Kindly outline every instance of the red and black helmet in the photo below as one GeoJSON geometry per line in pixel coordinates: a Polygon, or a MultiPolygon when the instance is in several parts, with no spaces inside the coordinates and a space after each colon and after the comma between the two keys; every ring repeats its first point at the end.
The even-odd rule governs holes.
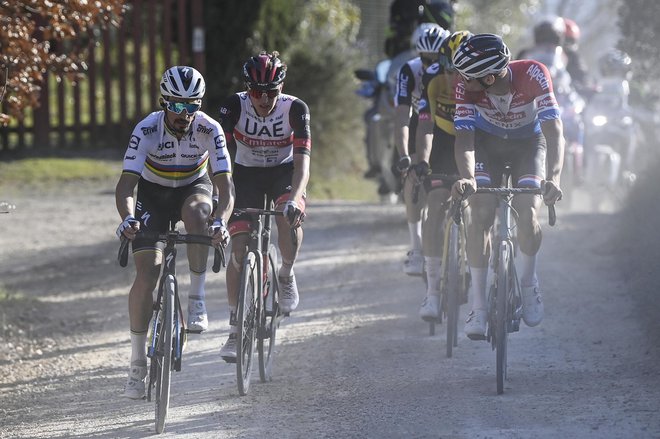
{"type": "Polygon", "coordinates": [[[278,58],[279,54],[277,51],[270,54],[264,51],[258,55],[252,57],[244,64],[243,71],[244,79],[247,85],[251,89],[267,90],[274,88],[284,81],[286,74],[287,66],[278,58]]]}

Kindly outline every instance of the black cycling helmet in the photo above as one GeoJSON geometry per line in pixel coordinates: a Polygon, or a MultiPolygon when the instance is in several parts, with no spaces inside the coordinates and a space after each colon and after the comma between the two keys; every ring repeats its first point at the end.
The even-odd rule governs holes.
{"type": "Polygon", "coordinates": [[[419,22],[421,23],[426,22],[438,24],[444,29],[452,29],[454,22],[454,10],[452,2],[444,0],[425,0],[422,6],[419,7],[420,13],[419,22]]]}
{"type": "Polygon", "coordinates": [[[455,69],[462,75],[467,78],[475,79],[482,78],[490,74],[497,75],[507,68],[511,57],[510,51],[500,36],[493,34],[477,34],[462,42],[454,54],[452,59],[455,69]]]}
{"type": "Polygon", "coordinates": [[[273,89],[283,82],[286,76],[287,66],[278,58],[279,53],[275,51],[270,54],[264,51],[258,55],[252,57],[244,64],[243,71],[244,79],[247,85],[251,89],[257,89],[264,90],[273,89]]]}
{"type": "Polygon", "coordinates": [[[630,72],[632,61],[630,57],[627,53],[617,49],[611,49],[599,58],[598,62],[600,73],[604,76],[616,76],[625,77],[630,72]]]}
{"type": "Polygon", "coordinates": [[[549,44],[558,46],[563,45],[566,31],[566,25],[564,21],[561,17],[550,17],[542,20],[534,27],[534,38],[535,44],[549,44]]]}

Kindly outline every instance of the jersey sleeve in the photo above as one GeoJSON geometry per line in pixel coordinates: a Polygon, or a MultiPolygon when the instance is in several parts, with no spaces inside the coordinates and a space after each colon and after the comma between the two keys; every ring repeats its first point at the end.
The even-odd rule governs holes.
{"type": "Polygon", "coordinates": [[[456,108],[454,116],[454,127],[456,131],[466,130],[470,131],[474,131],[476,126],[476,107],[474,103],[470,101],[466,94],[465,85],[462,80],[458,79],[457,80],[454,85],[454,95],[456,103],[456,108]]]}
{"type": "Polygon", "coordinates": [[[147,142],[144,141],[144,137],[157,129],[154,127],[150,127],[149,124],[150,117],[147,117],[137,124],[132,133],[129,140],[128,145],[123,161],[123,171],[121,172],[130,173],[139,176],[142,174],[147,156],[147,150],[146,146],[147,142]]]}
{"type": "Polygon", "coordinates": [[[241,106],[239,94],[233,94],[224,101],[220,108],[220,112],[219,121],[225,136],[226,141],[230,144],[234,143],[233,133],[235,125],[236,125],[239,119],[241,111],[241,106]]]}
{"type": "Polygon", "coordinates": [[[540,122],[557,119],[561,117],[558,103],[554,93],[551,77],[548,69],[543,63],[532,61],[527,70],[527,78],[534,97],[537,109],[537,117],[540,122]]]}
{"type": "Polygon", "coordinates": [[[222,126],[217,122],[209,117],[211,128],[210,136],[212,141],[207,142],[209,153],[209,162],[212,176],[231,173],[231,161],[226,139],[222,126]]]}
{"type": "Polygon", "coordinates": [[[292,102],[289,114],[290,124],[293,130],[293,153],[310,155],[311,151],[311,143],[310,112],[306,103],[299,99],[297,99],[292,102]]]}
{"type": "Polygon", "coordinates": [[[401,105],[412,106],[412,93],[414,89],[415,82],[413,72],[409,64],[407,63],[401,67],[397,76],[396,87],[396,92],[394,98],[394,107],[401,105]]]}

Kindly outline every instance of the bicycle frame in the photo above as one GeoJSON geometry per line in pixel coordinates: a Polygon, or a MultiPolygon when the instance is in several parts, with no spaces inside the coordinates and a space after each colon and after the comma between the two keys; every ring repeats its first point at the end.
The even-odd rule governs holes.
{"type": "MultiPolygon", "coordinates": [[[[522,305],[521,292],[515,266],[515,250],[513,234],[513,218],[514,211],[512,201],[515,195],[523,194],[542,195],[542,189],[536,188],[511,188],[509,174],[505,178],[505,186],[497,188],[478,188],[476,194],[493,194],[497,196],[499,209],[497,230],[491,243],[498,246],[492,251],[494,275],[488,298],[488,312],[489,320],[488,325],[487,340],[491,342],[492,349],[496,351],[497,394],[502,394],[505,380],[507,376],[507,342],[508,334],[519,330],[519,326],[522,315],[522,305]]],[[[556,218],[553,205],[549,205],[549,225],[554,225],[556,218]]]]}
{"type": "MultiPolygon", "coordinates": [[[[157,433],[162,433],[169,406],[171,370],[180,371],[183,349],[188,331],[185,327],[183,315],[178,293],[178,285],[176,279],[176,257],[177,253],[176,244],[199,244],[212,246],[211,237],[202,235],[180,234],[171,223],[170,229],[167,233],[147,232],[138,232],[143,237],[165,242],[165,247],[163,251],[162,272],[159,282],[157,297],[153,304],[153,315],[151,321],[149,342],[146,355],[150,358],[149,381],[147,388],[147,399],[151,403],[152,389],[156,388],[155,420],[157,433]]],[[[118,256],[120,266],[127,266],[129,240],[123,237],[118,256]]],[[[219,272],[220,266],[224,266],[224,252],[216,247],[213,268],[213,272],[219,272]]]]}

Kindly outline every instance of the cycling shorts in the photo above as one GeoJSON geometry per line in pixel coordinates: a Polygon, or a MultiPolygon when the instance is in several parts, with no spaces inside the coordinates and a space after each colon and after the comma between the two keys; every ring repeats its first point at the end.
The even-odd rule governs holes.
{"type": "Polygon", "coordinates": [[[541,184],[545,177],[545,168],[546,142],[544,136],[541,134],[526,138],[516,139],[504,139],[477,129],[475,133],[475,175],[478,187],[497,187],[501,186],[505,165],[510,164],[513,187],[525,187],[540,188],[541,184]]]}
{"type": "MultiPolygon", "coordinates": [[[[249,208],[259,208],[270,207],[265,205],[265,198],[274,201],[275,206],[281,206],[289,199],[288,194],[292,191],[291,183],[294,169],[293,162],[271,167],[248,167],[236,164],[232,173],[236,194],[234,209],[249,208]]],[[[234,211],[229,220],[229,231],[232,236],[236,234],[249,232],[250,215],[234,211]]],[[[304,211],[306,201],[304,199],[298,202],[298,207],[304,211]]]]}
{"type": "MultiPolygon", "coordinates": [[[[186,186],[175,188],[165,187],[140,178],[138,185],[135,217],[140,223],[140,230],[153,232],[164,233],[168,231],[170,222],[176,223],[181,220],[181,211],[185,200],[191,196],[201,194],[207,196],[210,206],[212,194],[212,184],[207,173],[206,174],[186,186]]],[[[164,244],[155,240],[142,238],[138,236],[132,243],[133,253],[141,250],[163,248],[164,244]]]]}
{"type": "MultiPolygon", "coordinates": [[[[454,151],[455,136],[445,131],[434,125],[433,139],[429,165],[433,174],[444,174],[448,176],[458,176],[458,171],[455,160],[454,151]]],[[[443,187],[449,190],[448,184],[449,182],[437,180],[425,179],[424,186],[427,193],[432,190],[438,188],[443,187]]]]}

